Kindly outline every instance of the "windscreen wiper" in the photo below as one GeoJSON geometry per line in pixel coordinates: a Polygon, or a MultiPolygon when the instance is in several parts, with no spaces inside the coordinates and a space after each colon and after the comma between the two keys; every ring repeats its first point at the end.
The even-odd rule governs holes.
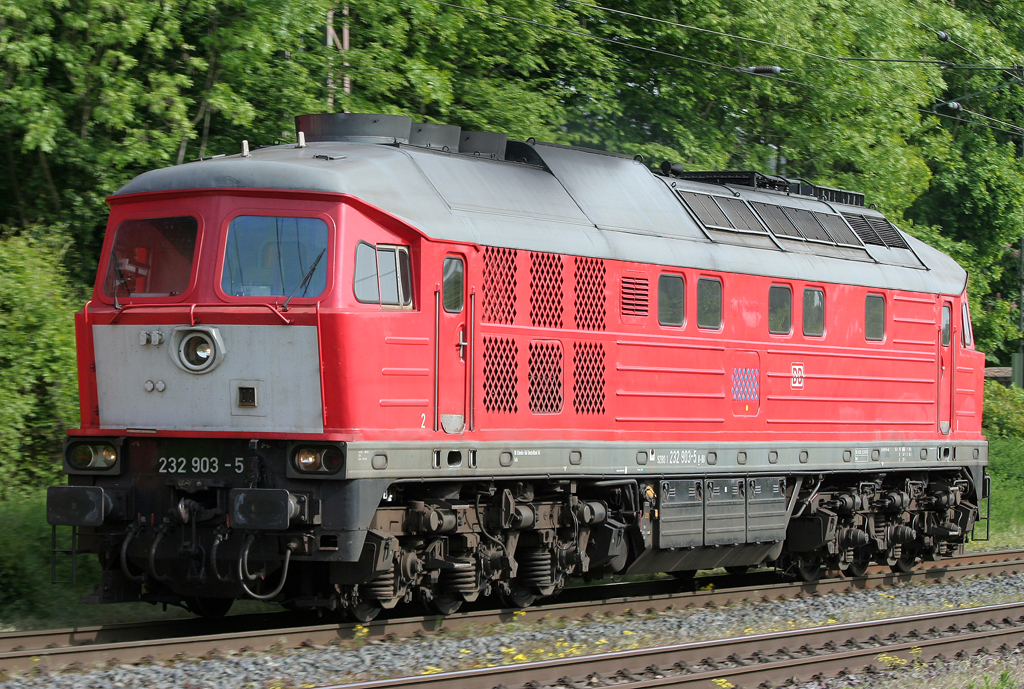
{"type": "MultiPolygon", "coordinates": [[[[131,291],[117,261],[116,255],[113,248],[111,250],[111,258],[119,284],[123,286],[128,296],[131,296],[131,291]]],[[[121,308],[117,296],[117,285],[115,284],[113,291],[114,305],[116,309],[120,310],[121,308]]]]}
{"type": "MultiPolygon", "coordinates": [[[[326,249],[323,249],[318,256],[310,268],[306,273],[303,279],[296,287],[283,304],[282,311],[287,311],[290,300],[300,288],[306,287],[310,281],[326,249]]],[[[303,294],[305,297],[305,290],[303,294]]]]}

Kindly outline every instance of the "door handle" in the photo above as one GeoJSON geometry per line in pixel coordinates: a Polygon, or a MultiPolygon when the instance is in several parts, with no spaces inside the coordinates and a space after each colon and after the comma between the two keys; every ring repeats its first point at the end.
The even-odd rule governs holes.
{"type": "Polygon", "coordinates": [[[460,328],[459,335],[459,341],[455,344],[459,349],[459,354],[460,358],[465,358],[465,349],[468,345],[468,343],[465,339],[465,330],[460,328]]]}

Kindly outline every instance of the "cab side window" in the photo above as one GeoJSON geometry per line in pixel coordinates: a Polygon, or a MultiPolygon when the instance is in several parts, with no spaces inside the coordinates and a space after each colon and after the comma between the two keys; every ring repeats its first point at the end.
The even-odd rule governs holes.
{"type": "Polygon", "coordinates": [[[973,335],[968,307],[965,301],[962,305],[962,326],[961,330],[963,347],[970,347],[973,343],[973,335]]]}
{"type": "Polygon", "coordinates": [[[358,301],[365,303],[378,303],[384,305],[412,307],[412,288],[411,267],[408,250],[406,246],[380,245],[375,247],[365,242],[361,242],[356,246],[354,281],[354,293],[358,301]]]}

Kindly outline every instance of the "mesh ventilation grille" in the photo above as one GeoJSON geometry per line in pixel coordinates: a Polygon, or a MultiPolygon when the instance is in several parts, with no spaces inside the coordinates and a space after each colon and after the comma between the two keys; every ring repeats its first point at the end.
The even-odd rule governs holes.
{"type": "Polygon", "coordinates": [[[484,407],[490,413],[517,413],[517,390],[518,382],[517,359],[518,348],[513,339],[484,337],[483,342],[483,367],[484,407]]]}
{"type": "Polygon", "coordinates": [[[649,312],[649,287],[647,278],[623,276],[621,290],[621,310],[623,315],[646,317],[649,312]]]}
{"type": "Polygon", "coordinates": [[[790,208],[786,208],[785,212],[791,219],[805,238],[832,243],[832,239],[826,231],[820,224],[813,213],[804,209],[790,208]]]}
{"type": "Polygon", "coordinates": [[[486,247],[484,253],[483,272],[482,317],[483,322],[513,325],[516,314],[516,263],[517,251],[509,249],[486,247]]]}
{"type": "Polygon", "coordinates": [[[529,401],[530,411],[536,414],[552,414],[561,412],[563,401],[563,360],[561,343],[555,341],[534,341],[529,344],[529,401]]]}
{"type": "Polygon", "coordinates": [[[606,269],[603,260],[577,257],[575,261],[575,323],[577,328],[585,330],[605,330],[605,279],[606,269]]]}
{"type": "Polygon", "coordinates": [[[562,302],[563,292],[562,260],[559,255],[531,252],[531,322],[534,327],[561,328],[563,308],[562,302]]]}
{"type": "Polygon", "coordinates": [[[579,414],[605,414],[605,353],[603,344],[591,342],[577,342],[574,346],[574,409],[579,414]]]}
{"type": "Polygon", "coordinates": [[[826,228],[831,236],[837,243],[855,246],[859,247],[861,244],[856,235],[839,216],[815,212],[814,215],[819,222],[826,228]]]}
{"type": "Polygon", "coordinates": [[[751,204],[774,234],[783,236],[800,238],[801,235],[799,231],[780,206],[776,205],[759,202],[752,202],[751,204]]]}

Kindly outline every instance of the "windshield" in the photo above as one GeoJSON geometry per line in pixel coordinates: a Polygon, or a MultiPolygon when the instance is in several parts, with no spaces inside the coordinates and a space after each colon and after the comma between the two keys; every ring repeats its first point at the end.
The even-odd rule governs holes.
{"type": "Polygon", "coordinates": [[[317,218],[304,218],[257,216],[238,216],[229,225],[221,288],[228,296],[276,296],[313,297],[322,293],[326,285],[327,260],[319,261],[306,284],[297,290],[317,259],[327,248],[328,228],[324,221],[317,218]]]}
{"type": "Polygon", "coordinates": [[[189,286],[194,258],[198,228],[196,219],[190,216],[126,220],[119,224],[115,232],[112,252],[100,263],[107,266],[103,285],[104,295],[116,298],[174,296],[182,294],[189,286]]]}

